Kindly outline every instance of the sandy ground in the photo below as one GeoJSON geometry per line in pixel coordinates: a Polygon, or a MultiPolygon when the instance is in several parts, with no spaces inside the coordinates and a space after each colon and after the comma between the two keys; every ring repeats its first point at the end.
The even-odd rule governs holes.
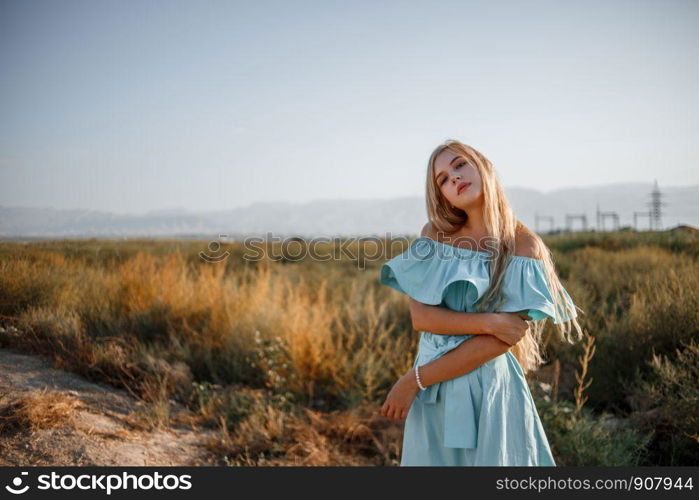
{"type": "MultiPolygon", "coordinates": [[[[71,408],[69,418],[61,420],[56,427],[30,428],[0,433],[0,465],[21,466],[83,466],[88,465],[143,466],[216,465],[215,461],[202,445],[203,440],[209,436],[210,430],[192,428],[192,424],[172,424],[169,428],[149,431],[134,423],[134,416],[139,415],[142,403],[138,402],[126,392],[107,385],[91,382],[75,374],[54,369],[50,360],[40,356],[24,354],[12,349],[0,349],[0,408],[11,399],[37,394],[55,393],[59,400],[68,402],[71,408]]],[[[171,400],[170,414],[175,421],[186,422],[187,410],[171,400]]]]}

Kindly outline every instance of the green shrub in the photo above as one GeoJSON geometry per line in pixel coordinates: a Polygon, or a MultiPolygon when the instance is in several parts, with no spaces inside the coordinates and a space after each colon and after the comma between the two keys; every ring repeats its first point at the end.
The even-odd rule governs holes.
{"type": "Polygon", "coordinates": [[[644,459],[646,447],[651,438],[634,428],[632,424],[622,419],[613,418],[610,414],[594,415],[584,406],[579,414],[575,414],[575,404],[565,401],[552,402],[548,389],[547,384],[538,383],[538,390],[532,391],[554,457],[558,466],[632,466],[639,465],[644,459]]]}
{"type": "Polygon", "coordinates": [[[651,445],[652,456],[649,462],[655,465],[686,465],[699,463],[699,346],[693,339],[681,349],[677,349],[674,358],[664,355],[654,355],[649,363],[653,373],[636,383],[629,398],[634,411],[631,418],[639,428],[653,433],[653,441],[651,445]]]}

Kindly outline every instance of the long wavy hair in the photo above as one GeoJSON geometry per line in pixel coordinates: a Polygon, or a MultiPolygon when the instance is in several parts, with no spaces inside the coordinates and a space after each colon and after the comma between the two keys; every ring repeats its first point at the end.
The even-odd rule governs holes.
{"type": "MultiPolygon", "coordinates": [[[[468,221],[468,213],[451,205],[442,194],[434,178],[434,166],[437,156],[445,150],[449,150],[464,157],[477,168],[481,176],[484,200],[483,207],[483,218],[488,236],[496,243],[497,249],[491,253],[490,280],[490,287],[476,305],[477,312],[490,312],[497,311],[504,297],[501,292],[503,278],[510,258],[515,253],[515,236],[524,226],[515,216],[499,179],[490,161],[476,149],[457,140],[449,139],[435,148],[429,159],[427,171],[426,196],[428,217],[434,230],[447,235],[454,234],[468,221]]],[[[536,243],[535,254],[537,258],[543,261],[548,286],[555,303],[556,321],[560,318],[573,318],[555,325],[560,338],[571,344],[581,339],[583,334],[577,319],[572,317],[574,312],[565,298],[562,285],[556,273],[552,254],[539,235],[534,233],[536,243]]],[[[515,356],[525,373],[534,370],[544,363],[541,351],[542,336],[546,321],[528,321],[529,327],[524,337],[510,349],[515,356]]],[[[580,313],[585,311],[573,305],[580,313]]]]}

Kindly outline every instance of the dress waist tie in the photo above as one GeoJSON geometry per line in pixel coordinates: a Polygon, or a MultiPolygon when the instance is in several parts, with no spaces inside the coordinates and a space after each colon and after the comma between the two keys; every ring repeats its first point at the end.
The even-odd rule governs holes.
{"type": "MultiPolygon", "coordinates": [[[[469,373],[456,378],[433,384],[418,392],[417,398],[424,404],[435,404],[440,386],[444,385],[443,397],[444,401],[444,446],[450,448],[476,448],[478,439],[478,425],[482,396],[482,386],[479,378],[476,373],[477,369],[469,373]]],[[[440,357],[470,337],[466,335],[455,337],[451,336],[439,345],[430,340],[436,334],[430,334],[426,337],[423,333],[420,340],[417,356],[413,366],[422,366],[440,357]]]]}

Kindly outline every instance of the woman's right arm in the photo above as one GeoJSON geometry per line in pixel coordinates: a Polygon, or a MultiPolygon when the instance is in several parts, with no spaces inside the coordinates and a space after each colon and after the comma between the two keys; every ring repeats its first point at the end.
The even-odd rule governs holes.
{"type": "Polygon", "coordinates": [[[454,311],[445,307],[423,304],[409,297],[412,329],[443,335],[480,335],[487,334],[495,337],[510,346],[516,344],[527,331],[528,325],[524,318],[527,314],[509,313],[487,313],[454,311]]]}
{"type": "Polygon", "coordinates": [[[422,383],[427,386],[466,374],[490,360],[506,352],[526,334],[529,326],[524,317],[529,318],[524,312],[516,313],[472,313],[453,311],[447,308],[422,304],[411,299],[411,313],[414,328],[432,333],[457,335],[472,334],[481,334],[465,341],[439,358],[420,367],[422,383]]]}

